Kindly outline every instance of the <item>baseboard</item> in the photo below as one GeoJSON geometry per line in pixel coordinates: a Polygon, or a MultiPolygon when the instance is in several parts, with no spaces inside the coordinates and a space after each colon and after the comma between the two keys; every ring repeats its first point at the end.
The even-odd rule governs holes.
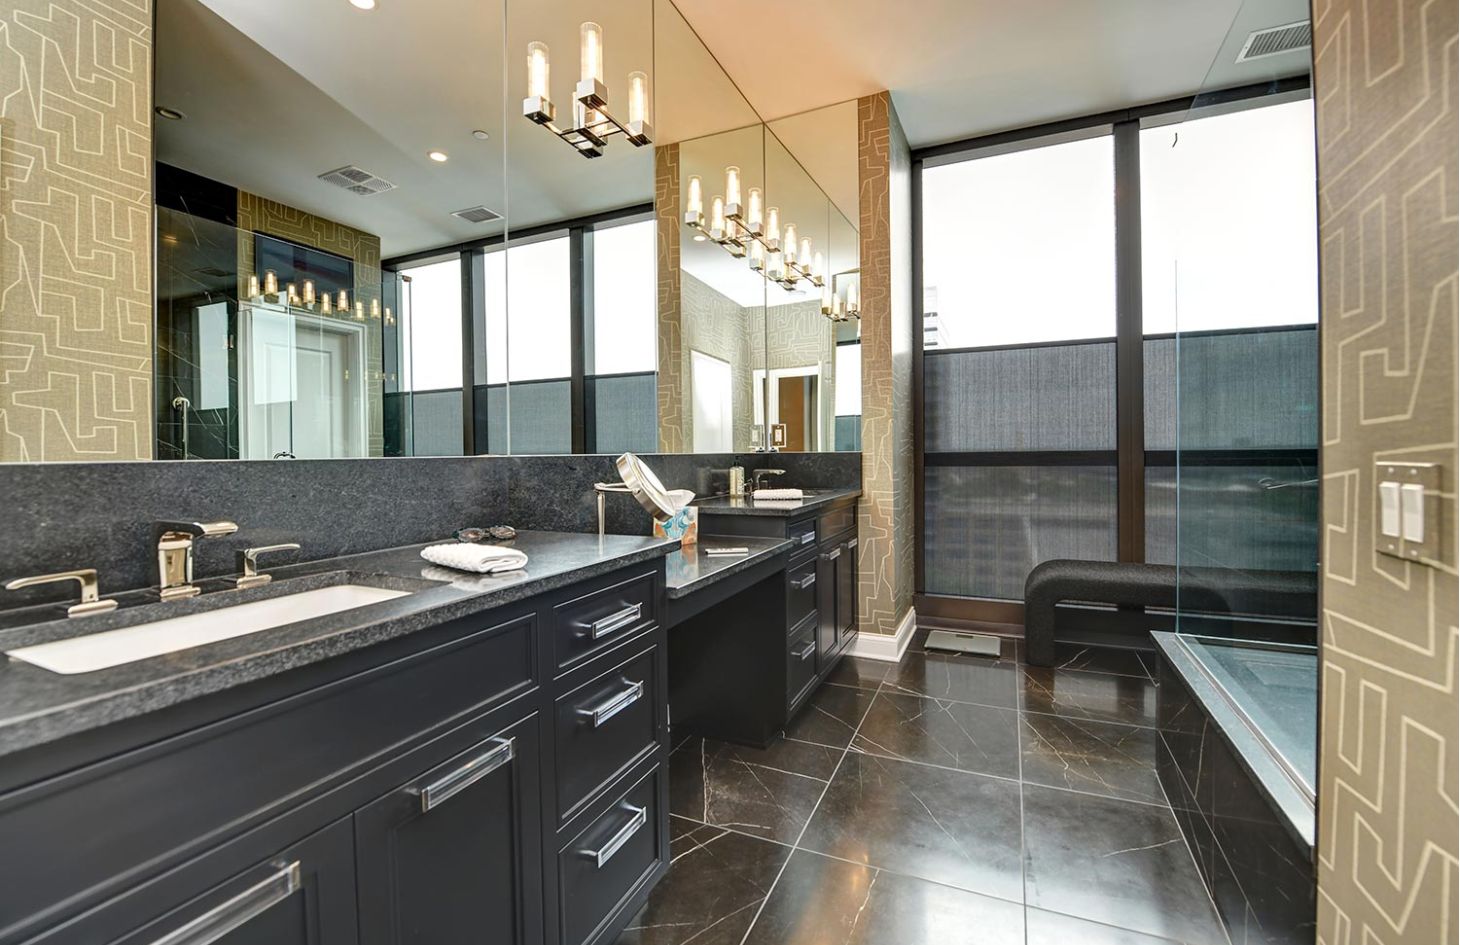
{"type": "Polygon", "coordinates": [[[847,651],[851,655],[862,658],[891,662],[899,662],[910,642],[917,625],[916,610],[910,607],[892,635],[859,633],[847,651]]]}

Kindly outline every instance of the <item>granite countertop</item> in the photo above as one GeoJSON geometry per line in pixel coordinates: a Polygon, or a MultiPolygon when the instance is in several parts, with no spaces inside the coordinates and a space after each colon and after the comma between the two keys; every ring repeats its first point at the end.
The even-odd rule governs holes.
{"type": "MultiPolygon", "coordinates": [[[[861,496],[860,488],[807,489],[808,495],[800,500],[770,500],[758,503],[753,497],[717,496],[698,500],[693,504],[705,514],[790,517],[828,507],[838,502],[861,496]]],[[[769,488],[777,488],[773,483],[769,488]]]]}
{"type": "Polygon", "coordinates": [[[669,554],[666,559],[668,598],[679,599],[791,549],[796,543],[792,539],[736,536],[728,537],[700,536],[697,543],[669,554]],[[749,554],[737,556],[711,556],[705,553],[707,549],[716,547],[744,547],[749,549],[749,554]]]}
{"type": "MultiPolygon", "coordinates": [[[[166,707],[409,634],[676,551],[679,541],[635,536],[522,531],[510,544],[530,556],[525,569],[498,575],[478,575],[441,568],[421,559],[416,545],[268,569],[276,580],[260,588],[212,592],[166,605],[166,616],[178,616],[345,582],[413,592],[407,596],[97,671],[70,675],[58,674],[10,657],[0,658],[0,756],[166,707]]],[[[51,605],[4,614],[0,652],[34,644],[115,629],[157,619],[159,606],[126,607],[127,600],[147,599],[147,591],[118,596],[125,604],[109,614],[67,620],[63,608],[51,605]]],[[[209,592],[221,585],[216,581],[198,581],[209,592]]]]}

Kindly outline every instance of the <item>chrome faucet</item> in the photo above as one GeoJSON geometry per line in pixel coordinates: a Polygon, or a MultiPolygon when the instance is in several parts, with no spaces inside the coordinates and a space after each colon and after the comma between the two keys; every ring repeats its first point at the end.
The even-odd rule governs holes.
{"type": "Polygon", "coordinates": [[[775,468],[759,468],[752,471],[752,492],[757,491],[764,487],[761,477],[774,476],[780,476],[785,474],[786,470],[775,468]]]}
{"type": "Polygon", "coordinates": [[[227,536],[238,532],[238,525],[230,521],[220,521],[204,523],[179,521],[160,521],[154,525],[159,574],[159,593],[162,601],[187,598],[200,594],[200,589],[193,584],[193,548],[196,539],[227,536]]]}

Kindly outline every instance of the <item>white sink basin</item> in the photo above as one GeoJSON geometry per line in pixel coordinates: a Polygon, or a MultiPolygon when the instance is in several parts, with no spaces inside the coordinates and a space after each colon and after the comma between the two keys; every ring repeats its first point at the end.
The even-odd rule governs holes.
{"type": "Polygon", "coordinates": [[[6,655],[60,674],[79,674],[108,668],[401,597],[411,592],[350,584],[325,587],[237,605],[7,651],[6,655]]]}

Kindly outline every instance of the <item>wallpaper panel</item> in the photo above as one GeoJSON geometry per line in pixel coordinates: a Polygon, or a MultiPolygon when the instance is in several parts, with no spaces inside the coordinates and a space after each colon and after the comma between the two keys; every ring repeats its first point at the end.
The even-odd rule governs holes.
{"type": "Polygon", "coordinates": [[[858,100],[860,217],[859,232],[862,308],[862,426],[863,496],[859,507],[860,631],[890,635],[911,606],[913,589],[914,519],[912,401],[911,223],[911,155],[888,94],[884,91],[858,100]]]}
{"type": "Polygon", "coordinates": [[[687,356],[682,346],[680,299],[681,294],[679,192],[680,181],[679,144],[655,145],[655,199],[657,234],[658,348],[658,396],[659,452],[683,452],[687,447],[684,437],[690,418],[684,409],[683,394],[684,363],[687,356]]]}
{"type": "Polygon", "coordinates": [[[1456,6],[1455,2],[1323,0],[1313,5],[1321,247],[1323,460],[1322,703],[1318,855],[1318,941],[1327,945],[1434,945],[1456,942],[1460,905],[1455,886],[1460,875],[1457,694],[1456,446],[1457,240],[1456,6]],[[1374,553],[1377,510],[1374,463],[1383,460],[1429,461],[1444,464],[1442,493],[1434,498],[1444,532],[1441,559],[1426,566],[1374,553]]]}
{"type": "Polygon", "coordinates": [[[0,12],[0,461],[111,460],[148,459],[152,454],[151,376],[152,310],[151,0],[8,0],[0,12]]]}

